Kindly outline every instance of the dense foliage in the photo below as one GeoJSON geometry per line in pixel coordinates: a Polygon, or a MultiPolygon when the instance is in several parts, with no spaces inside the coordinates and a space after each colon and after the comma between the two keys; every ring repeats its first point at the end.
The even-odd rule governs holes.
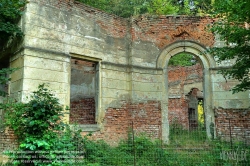
{"type": "Polygon", "coordinates": [[[206,131],[198,131],[200,130],[193,131],[189,131],[180,127],[181,128],[177,128],[170,125],[170,145],[163,145],[159,139],[154,141],[143,134],[132,137],[128,137],[128,140],[124,140],[119,143],[118,146],[111,146],[103,141],[95,141],[87,139],[85,140],[84,147],[86,152],[85,155],[85,161],[84,165],[91,166],[112,166],[110,165],[121,166],[135,165],[142,166],[187,166],[200,165],[198,166],[206,165],[215,166],[223,164],[226,165],[233,165],[237,164],[242,165],[246,165],[248,162],[248,158],[250,154],[246,152],[250,149],[242,143],[234,144],[232,148],[229,143],[217,140],[208,141],[206,138],[206,131]],[[232,154],[231,148],[237,150],[239,153],[244,152],[245,157],[241,159],[237,160],[233,160],[221,155],[222,151],[228,152],[232,154]]]}
{"type": "Polygon", "coordinates": [[[86,4],[100,9],[109,13],[115,14],[119,16],[127,18],[133,15],[148,13],[171,14],[176,10],[172,10],[175,8],[174,7],[168,0],[98,0],[94,1],[90,0],[76,0],[86,4]]]}
{"type": "Polygon", "coordinates": [[[209,13],[209,12],[213,7],[214,0],[172,0],[173,4],[173,5],[178,6],[178,14],[190,15],[190,14],[194,15],[196,14],[200,15],[209,13]]]}
{"type": "Polygon", "coordinates": [[[1,0],[0,3],[0,48],[2,48],[4,44],[8,41],[10,37],[19,37],[23,35],[23,34],[20,28],[17,24],[18,24],[19,19],[22,14],[23,7],[24,7],[27,2],[26,0],[1,0]]]}
{"type": "Polygon", "coordinates": [[[250,37],[250,31],[249,27],[250,19],[250,0],[216,0],[214,4],[215,9],[214,10],[214,14],[218,20],[214,24],[212,28],[213,32],[218,34],[221,41],[225,41],[225,45],[222,47],[213,48],[210,53],[217,58],[219,63],[226,61],[237,61],[232,67],[222,70],[221,73],[227,78],[231,78],[239,80],[239,84],[233,88],[233,93],[243,91],[250,90],[250,79],[249,75],[250,69],[249,65],[250,63],[250,43],[249,45],[250,37]]]}
{"type": "Polygon", "coordinates": [[[195,60],[193,55],[185,53],[182,53],[178,54],[170,58],[169,63],[168,65],[171,66],[191,66],[197,63],[196,60],[195,60]]]}
{"type": "Polygon", "coordinates": [[[86,4],[105,11],[109,13],[112,13],[125,18],[129,17],[133,15],[143,14],[147,13],[155,15],[156,14],[160,15],[175,14],[182,14],[187,15],[192,14],[194,15],[207,13],[207,12],[212,6],[213,0],[94,0],[96,1],[90,0],[76,0],[86,4]]]}
{"type": "Polygon", "coordinates": [[[64,113],[64,111],[57,98],[55,98],[51,91],[46,88],[44,84],[41,85],[39,85],[38,90],[34,92],[29,102],[27,103],[15,102],[11,102],[5,103],[2,107],[4,111],[5,117],[5,125],[13,129],[15,134],[18,137],[19,147],[16,151],[5,152],[12,158],[15,165],[28,165],[23,161],[28,161],[30,165],[68,165],[73,163],[77,160],[82,160],[82,158],[74,158],[78,156],[85,152],[81,149],[83,140],[80,135],[80,131],[72,131],[69,126],[63,123],[61,119],[64,113]],[[47,161],[44,163],[42,162],[47,161]]]}
{"type": "Polygon", "coordinates": [[[59,130],[63,127],[62,125],[57,123],[60,119],[60,116],[63,116],[62,112],[62,108],[59,103],[57,98],[55,98],[43,84],[38,87],[38,91],[33,92],[33,95],[28,103],[21,103],[15,104],[11,103],[6,105],[6,112],[7,120],[6,124],[11,126],[14,130],[17,135],[23,136],[19,139],[23,139],[22,137],[26,137],[26,134],[30,136],[37,137],[41,137],[45,134],[44,132],[59,130]]]}
{"type": "MultiPolygon", "coordinates": [[[[10,78],[7,76],[12,73],[16,70],[18,69],[16,68],[4,68],[0,70],[0,85],[5,86],[8,82],[9,80],[10,82],[10,78]]],[[[7,94],[7,93],[4,89],[0,89],[0,96],[1,96],[5,97],[7,94]]]]}

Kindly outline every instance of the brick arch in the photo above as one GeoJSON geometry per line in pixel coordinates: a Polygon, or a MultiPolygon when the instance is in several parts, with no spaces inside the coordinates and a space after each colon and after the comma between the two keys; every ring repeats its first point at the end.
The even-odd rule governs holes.
{"type": "Polygon", "coordinates": [[[192,54],[198,57],[203,67],[204,81],[203,85],[204,95],[205,96],[204,101],[204,109],[206,116],[206,129],[207,135],[210,139],[212,137],[211,133],[215,133],[210,131],[210,126],[213,122],[214,125],[214,113],[212,107],[212,91],[211,87],[212,85],[210,77],[211,77],[210,71],[209,69],[213,67],[215,67],[216,64],[214,58],[206,52],[206,48],[200,44],[193,41],[182,40],[173,43],[167,46],[160,54],[157,59],[157,65],[156,63],[157,68],[159,68],[163,70],[163,80],[162,87],[163,85],[162,102],[162,135],[163,139],[167,144],[168,142],[169,132],[168,109],[168,82],[167,69],[168,63],[171,57],[178,54],[182,52],[184,52],[184,48],[185,48],[185,52],[192,54]]]}

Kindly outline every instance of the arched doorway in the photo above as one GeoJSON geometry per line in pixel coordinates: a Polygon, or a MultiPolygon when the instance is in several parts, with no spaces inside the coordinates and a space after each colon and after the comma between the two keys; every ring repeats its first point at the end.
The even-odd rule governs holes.
{"type": "Polygon", "coordinates": [[[211,126],[214,126],[214,116],[212,100],[211,78],[210,77],[210,68],[215,66],[215,62],[214,60],[209,54],[205,53],[206,49],[206,48],[201,45],[197,43],[192,41],[183,40],[181,41],[177,41],[166,47],[158,57],[157,62],[157,68],[159,68],[163,70],[162,76],[163,80],[162,85],[163,89],[162,98],[162,134],[162,138],[164,142],[168,143],[169,141],[169,123],[168,116],[169,94],[167,69],[170,58],[175,55],[181,53],[185,48],[185,52],[189,53],[198,57],[203,68],[203,80],[204,78],[203,89],[204,96],[203,103],[204,111],[206,115],[205,121],[206,127],[206,133],[208,138],[211,138],[214,132],[214,128],[211,128],[211,126]]]}
{"type": "Polygon", "coordinates": [[[200,127],[198,119],[198,106],[199,102],[202,103],[203,97],[203,68],[198,59],[194,55],[184,52],[171,57],[167,68],[168,80],[168,117],[171,130],[175,128],[172,127],[175,126],[180,129],[191,131],[200,127]]]}
{"type": "Polygon", "coordinates": [[[204,98],[202,90],[201,90],[197,88],[192,88],[188,94],[186,96],[187,107],[186,108],[187,112],[188,124],[188,130],[190,131],[197,130],[195,131],[200,131],[202,132],[205,128],[205,120],[204,122],[205,116],[203,106],[203,98],[204,98]]]}

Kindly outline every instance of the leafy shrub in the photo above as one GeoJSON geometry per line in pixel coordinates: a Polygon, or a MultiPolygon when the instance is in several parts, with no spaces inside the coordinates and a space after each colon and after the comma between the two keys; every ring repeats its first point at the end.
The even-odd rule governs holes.
{"type": "Polygon", "coordinates": [[[63,123],[61,120],[64,110],[60,104],[58,100],[43,84],[39,86],[37,91],[33,92],[31,99],[28,103],[15,103],[11,102],[4,105],[6,125],[11,127],[18,138],[20,144],[17,151],[7,153],[13,160],[14,165],[27,165],[27,163],[23,163],[22,159],[23,160],[29,161],[28,165],[62,165],[66,165],[74,163],[73,159],[79,159],[79,156],[83,156],[84,150],[80,147],[83,147],[83,139],[81,139],[80,131],[75,131],[71,130],[69,126],[63,123]],[[48,163],[42,163],[46,161],[48,163]]]}

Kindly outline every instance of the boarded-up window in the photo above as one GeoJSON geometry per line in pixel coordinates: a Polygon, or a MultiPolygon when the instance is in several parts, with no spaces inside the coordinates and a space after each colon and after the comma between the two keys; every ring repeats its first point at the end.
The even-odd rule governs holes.
{"type": "Polygon", "coordinates": [[[96,79],[97,69],[96,71],[97,65],[97,63],[95,62],[86,61],[72,58],[71,61],[71,75],[70,96],[70,124],[96,124],[96,120],[95,122],[96,116],[96,100],[95,102],[96,94],[96,87],[97,83],[96,79]]]}

